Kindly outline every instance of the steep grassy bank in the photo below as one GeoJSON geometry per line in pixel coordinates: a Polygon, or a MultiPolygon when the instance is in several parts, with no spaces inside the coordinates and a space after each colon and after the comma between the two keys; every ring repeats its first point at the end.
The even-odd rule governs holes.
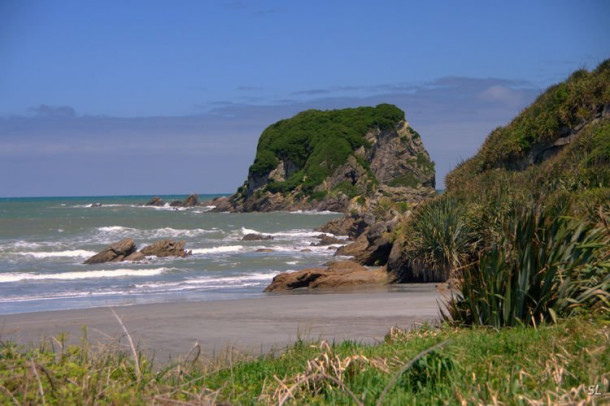
{"type": "Polygon", "coordinates": [[[610,307],[610,231],[608,223],[610,218],[610,60],[590,72],[582,70],[574,73],[566,81],[550,88],[508,125],[492,132],[476,155],[460,165],[447,176],[445,194],[423,205],[395,233],[397,242],[387,268],[401,280],[440,281],[452,277],[461,282],[461,310],[451,314],[465,322],[498,325],[511,324],[518,320],[530,323],[534,313],[546,320],[553,319],[558,297],[578,302],[561,308],[567,315],[580,305],[589,310],[607,311],[610,307]],[[525,299],[513,300],[520,295],[530,296],[533,302],[528,304],[525,299]],[[486,296],[485,304],[476,298],[486,296]],[[533,308],[544,307],[539,314],[533,308]]]}
{"type": "Polygon", "coordinates": [[[610,332],[607,319],[572,318],[551,326],[505,328],[500,330],[484,328],[423,327],[413,331],[391,330],[382,344],[365,345],[349,342],[335,344],[298,342],[281,354],[253,358],[229,352],[214,360],[200,360],[196,348],[181,362],[155,368],[150,360],[112,348],[90,349],[85,339],[81,346],[65,347],[60,337],[32,350],[23,350],[9,343],[0,344],[0,404],[125,404],[194,405],[211,404],[361,404],[372,405],[472,403],[543,404],[601,403],[610,399],[610,332]]]}

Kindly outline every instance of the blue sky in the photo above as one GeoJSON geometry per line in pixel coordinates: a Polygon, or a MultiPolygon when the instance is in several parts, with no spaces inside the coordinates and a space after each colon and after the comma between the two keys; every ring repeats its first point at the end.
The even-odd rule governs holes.
{"type": "Polygon", "coordinates": [[[271,123],[309,108],[329,109],[391,102],[405,110],[408,121],[419,132],[437,167],[437,184],[461,160],[473,155],[492,128],[505,124],[547,87],[581,68],[591,69],[610,56],[610,2],[604,1],[262,1],[66,1],[0,0],[0,173],[0,196],[144,194],[232,192],[244,181],[261,131],[271,123]]]}

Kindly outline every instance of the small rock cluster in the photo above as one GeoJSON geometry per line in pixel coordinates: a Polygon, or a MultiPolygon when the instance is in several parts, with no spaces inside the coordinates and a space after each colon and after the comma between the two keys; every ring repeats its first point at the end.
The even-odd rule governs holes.
{"type": "Polygon", "coordinates": [[[96,264],[109,262],[136,261],[144,260],[148,256],[166,257],[170,256],[179,257],[183,257],[191,255],[191,251],[184,250],[185,241],[181,241],[177,242],[169,239],[159,241],[138,251],[135,243],[132,238],[127,238],[109,246],[95,255],[86,260],[83,264],[96,264]]]}
{"type": "MultiPolygon", "coordinates": [[[[199,197],[197,194],[193,194],[189,196],[183,201],[177,200],[172,201],[170,204],[171,207],[194,207],[200,205],[199,201],[199,197]]],[[[163,207],[167,203],[163,199],[157,196],[158,197],[154,197],[145,204],[147,206],[163,207]]]]}

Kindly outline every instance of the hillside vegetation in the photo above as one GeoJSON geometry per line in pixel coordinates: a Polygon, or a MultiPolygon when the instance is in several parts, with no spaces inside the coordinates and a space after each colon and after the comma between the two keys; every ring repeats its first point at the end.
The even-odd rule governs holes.
{"type": "Polygon", "coordinates": [[[365,136],[371,128],[378,128],[383,131],[391,128],[400,121],[405,119],[404,112],[392,105],[382,104],[375,107],[364,107],[325,111],[309,110],[302,112],[290,119],[282,120],[268,127],[260,136],[254,163],[250,168],[250,172],[255,175],[265,174],[277,167],[280,160],[289,161],[298,169],[284,182],[277,182],[267,187],[279,190],[288,191],[303,183],[303,192],[309,193],[338,167],[344,164],[349,156],[362,146],[371,147],[365,136]]]}
{"type": "Polygon", "coordinates": [[[454,278],[460,290],[450,306],[448,316],[459,322],[499,326],[555,320],[558,316],[587,311],[610,311],[610,62],[606,61],[591,72],[581,70],[571,75],[566,81],[551,87],[509,124],[493,131],[475,156],[461,164],[447,176],[445,194],[420,206],[396,234],[400,259],[388,262],[388,269],[400,280],[441,281],[454,278]]]}

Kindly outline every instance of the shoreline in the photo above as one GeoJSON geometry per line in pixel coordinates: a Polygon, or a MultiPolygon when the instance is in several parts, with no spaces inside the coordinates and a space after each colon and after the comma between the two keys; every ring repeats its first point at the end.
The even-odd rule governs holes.
{"type": "Polygon", "coordinates": [[[61,333],[67,333],[67,343],[76,344],[82,339],[85,325],[89,344],[118,344],[127,350],[127,338],[119,322],[113,315],[113,309],[120,318],[141,351],[161,362],[186,356],[195,345],[199,344],[205,356],[214,356],[230,348],[253,355],[257,355],[283,349],[299,339],[337,341],[351,340],[366,343],[381,341],[392,326],[407,328],[419,323],[429,322],[433,323],[439,320],[439,302],[443,297],[434,284],[402,285],[402,289],[379,291],[375,290],[337,293],[325,292],[310,294],[271,294],[258,298],[189,302],[176,302],[11,314],[0,316],[0,339],[26,345],[37,345],[61,333]]]}

